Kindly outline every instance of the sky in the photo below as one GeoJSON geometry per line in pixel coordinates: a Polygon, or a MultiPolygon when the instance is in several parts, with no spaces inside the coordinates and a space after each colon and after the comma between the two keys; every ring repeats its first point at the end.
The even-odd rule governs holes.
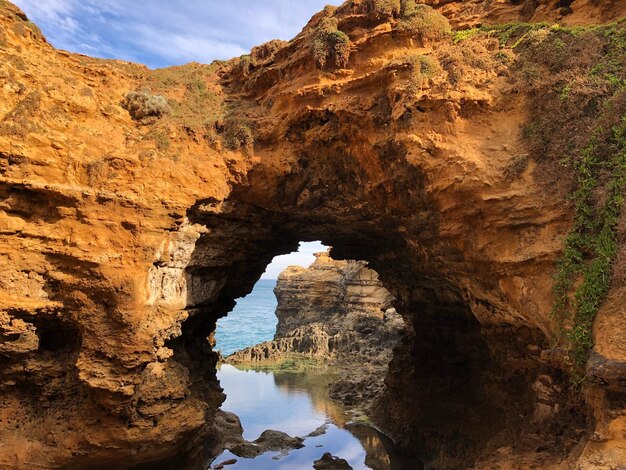
{"type": "Polygon", "coordinates": [[[145,64],[152,68],[183,64],[193,61],[209,63],[216,59],[229,59],[249,52],[252,47],[274,39],[289,40],[298,34],[313,14],[323,9],[326,4],[341,4],[340,0],[111,0],[12,0],[41,28],[47,38],[55,47],[96,57],[122,59],[145,64]]]}
{"type": "Polygon", "coordinates": [[[307,267],[315,260],[314,253],[326,251],[327,247],[317,240],[316,242],[301,242],[298,251],[290,254],[275,257],[266,270],[260,279],[277,279],[279,273],[283,271],[287,267],[291,265],[298,265],[303,267],[307,267]]]}
{"type": "MultiPolygon", "coordinates": [[[[300,32],[312,15],[321,10],[328,4],[338,5],[342,0],[73,0],[12,0],[40,27],[48,40],[55,47],[96,57],[121,59],[142,63],[152,68],[183,64],[192,61],[209,63],[216,59],[227,59],[248,53],[252,47],[274,39],[291,39],[300,32]]],[[[327,250],[320,242],[301,243],[298,252],[276,257],[261,278],[274,279],[289,265],[309,266],[314,260],[313,253],[327,250]]]]}

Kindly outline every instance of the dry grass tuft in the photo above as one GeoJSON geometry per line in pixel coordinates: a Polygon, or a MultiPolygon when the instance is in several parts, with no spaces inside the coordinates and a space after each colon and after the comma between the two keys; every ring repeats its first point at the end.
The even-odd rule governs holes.
{"type": "Polygon", "coordinates": [[[160,95],[154,95],[147,92],[142,92],[130,91],[125,97],[121,104],[122,107],[127,110],[133,119],[140,121],[150,118],[158,118],[169,113],[171,109],[165,97],[160,95]]]}

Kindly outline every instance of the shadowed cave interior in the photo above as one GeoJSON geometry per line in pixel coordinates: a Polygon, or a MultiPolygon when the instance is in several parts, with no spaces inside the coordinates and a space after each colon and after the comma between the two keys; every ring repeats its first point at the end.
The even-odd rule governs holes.
{"type": "MultiPolygon", "coordinates": [[[[429,269],[427,258],[413,259],[417,250],[403,250],[403,239],[391,230],[378,231],[375,223],[356,219],[351,225],[322,219],[295,219],[284,213],[264,210],[249,204],[234,204],[231,210],[216,216],[211,213],[211,201],[203,201],[188,212],[189,220],[208,229],[197,240],[187,271],[189,317],[182,325],[182,334],[167,345],[174,350],[174,359],[190,370],[194,394],[218,408],[221,402],[215,402],[215,391],[221,390],[216,377],[217,355],[210,350],[217,320],[232,310],[236,299],[248,294],[273,258],[296,250],[300,241],[320,240],[332,248],[333,259],[362,259],[378,273],[383,284],[396,298],[395,307],[405,321],[407,331],[397,347],[387,375],[385,396],[370,411],[373,419],[394,441],[402,453],[423,459],[438,468],[452,468],[472,462],[476,456],[513,442],[520,451],[551,449],[569,450],[581,437],[587,418],[580,410],[584,409],[568,391],[568,380],[562,372],[539,358],[539,352],[549,346],[542,331],[525,326],[481,325],[472,312],[470,298],[443,273],[429,269]],[[561,393],[551,397],[546,413],[538,412],[538,392],[542,380],[561,393]],[[546,440],[546,428],[553,437],[546,440]]],[[[196,458],[206,443],[189,442],[185,450],[186,458],[196,458]]]]}

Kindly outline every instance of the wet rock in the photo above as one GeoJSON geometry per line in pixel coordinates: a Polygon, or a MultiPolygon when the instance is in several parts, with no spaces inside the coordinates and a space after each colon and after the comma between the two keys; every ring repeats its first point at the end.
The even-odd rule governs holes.
{"type": "Polygon", "coordinates": [[[307,437],[316,437],[325,434],[328,428],[328,426],[327,424],[323,424],[313,431],[306,436],[307,437]]]}
{"type": "Polygon", "coordinates": [[[269,451],[283,451],[300,448],[304,447],[303,439],[299,437],[292,437],[283,432],[274,430],[265,430],[258,439],[252,442],[245,441],[233,446],[229,450],[234,454],[243,458],[252,458],[269,451]]]}
{"type": "Polygon", "coordinates": [[[283,432],[274,430],[265,430],[258,439],[253,443],[267,451],[274,451],[288,449],[296,449],[304,447],[303,439],[299,437],[292,437],[283,432]]]}
{"type": "Polygon", "coordinates": [[[237,459],[230,459],[225,461],[224,461],[214,466],[214,470],[221,470],[226,466],[235,464],[237,461],[237,459]]]}
{"type": "Polygon", "coordinates": [[[235,414],[218,410],[215,417],[215,426],[221,437],[221,449],[229,449],[246,441],[242,438],[243,430],[239,417],[235,414]]]}
{"type": "Polygon", "coordinates": [[[321,458],[315,461],[313,466],[315,470],[351,470],[352,468],[345,459],[331,455],[330,453],[325,453],[321,458]]]}

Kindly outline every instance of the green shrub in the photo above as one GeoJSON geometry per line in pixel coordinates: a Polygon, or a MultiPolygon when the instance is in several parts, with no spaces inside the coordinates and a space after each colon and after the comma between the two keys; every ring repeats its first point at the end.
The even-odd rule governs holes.
{"type": "MultiPolygon", "coordinates": [[[[521,133],[531,156],[538,166],[533,176],[550,192],[550,197],[570,197],[574,207],[574,223],[557,264],[553,288],[554,296],[553,316],[559,326],[555,336],[558,346],[569,349],[567,357],[574,379],[584,377],[586,364],[593,345],[593,327],[594,319],[611,287],[615,273],[624,272],[626,264],[623,255],[618,265],[620,246],[626,239],[626,211],[624,207],[626,180],[626,29],[619,23],[568,28],[540,23],[512,23],[501,25],[488,25],[455,33],[455,48],[458,52],[464,41],[473,37],[498,39],[501,49],[492,56],[497,62],[507,62],[513,86],[528,97],[528,112],[532,117],[521,133]]],[[[523,159],[503,171],[508,180],[521,174],[523,159]]],[[[461,61],[453,60],[448,65],[456,66],[461,61]]],[[[473,50],[478,42],[473,41],[469,45],[473,50]]]]}
{"type": "Polygon", "coordinates": [[[402,60],[401,65],[407,66],[410,68],[411,74],[408,84],[407,89],[410,93],[416,93],[431,78],[441,71],[441,68],[436,59],[431,56],[418,54],[408,56],[402,60]]]}
{"type": "Polygon", "coordinates": [[[24,137],[30,132],[33,132],[38,128],[33,119],[37,111],[39,111],[41,104],[41,95],[39,91],[35,91],[28,94],[24,99],[17,103],[13,110],[6,114],[0,122],[0,135],[14,135],[24,137]]]}
{"type": "Polygon", "coordinates": [[[611,287],[614,263],[619,249],[618,222],[624,202],[624,188],[626,184],[626,57],[626,31],[621,27],[613,25],[567,28],[546,25],[514,23],[497,27],[484,26],[481,33],[499,39],[501,47],[515,48],[518,56],[512,68],[514,84],[529,97],[529,114],[533,117],[521,135],[527,142],[530,153],[540,167],[534,177],[551,185],[555,194],[563,193],[571,198],[574,208],[574,222],[557,265],[553,289],[555,300],[552,313],[559,327],[555,335],[559,345],[568,349],[568,358],[575,379],[584,377],[587,360],[593,345],[593,327],[594,319],[611,287]]]}
{"type": "Polygon", "coordinates": [[[224,126],[224,143],[227,149],[235,151],[236,150],[242,149],[250,151],[252,149],[254,142],[254,138],[253,133],[249,125],[246,124],[237,119],[229,119],[224,126]]]}
{"type": "Polygon", "coordinates": [[[572,196],[575,206],[575,225],[566,240],[564,252],[559,260],[554,291],[556,299],[553,314],[561,326],[561,334],[568,340],[570,347],[569,358],[577,375],[583,375],[589,353],[593,346],[593,324],[595,317],[611,286],[614,263],[618,254],[619,244],[616,231],[624,202],[624,189],[626,185],[626,116],[623,116],[620,124],[613,127],[607,137],[603,128],[598,128],[589,145],[575,163],[578,187],[572,196]],[[599,208],[594,201],[594,193],[601,188],[605,194],[604,204],[599,208]],[[601,147],[608,147],[610,154],[608,161],[602,161],[601,147]],[[573,299],[568,295],[579,278],[583,280],[575,291],[573,299]],[[600,175],[607,170],[610,176],[600,179],[600,175]]]}
{"type": "Polygon", "coordinates": [[[163,130],[154,130],[148,134],[147,138],[151,140],[155,143],[156,147],[159,151],[163,152],[167,151],[170,147],[171,143],[168,134],[163,130]]]}
{"type": "Polygon", "coordinates": [[[423,4],[416,4],[414,0],[402,0],[401,19],[397,27],[397,31],[416,33],[429,40],[437,40],[446,38],[451,36],[452,32],[451,27],[446,17],[445,17],[431,7],[423,4]]]}
{"type": "Polygon", "coordinates": [[[360,13],[372,14],[379,18],[390,17],[398,17],[401,10],[401,0],[366,0],[361,5],[360,13]]]}
{"type": "Polygon", "coordinates": [[[149,93],[132,91],[127,94],[121,104],[123,108],[127,110],[133,119],[138,120],[143,120],[152,117],[158,118],[170,112],[171,110],[165,97],[158,95],[153,95],[149,93]]]}
{"type": "Polygon", "coordinates": [[[334,18],[324,18],[318,26],[314,34],[312,49],[312,53],[317,67],[321,69],[329,67],[338,68],[347,66],[350,54],[351,42],[347,35],[338,29],[338,21],[334,18]]]}

